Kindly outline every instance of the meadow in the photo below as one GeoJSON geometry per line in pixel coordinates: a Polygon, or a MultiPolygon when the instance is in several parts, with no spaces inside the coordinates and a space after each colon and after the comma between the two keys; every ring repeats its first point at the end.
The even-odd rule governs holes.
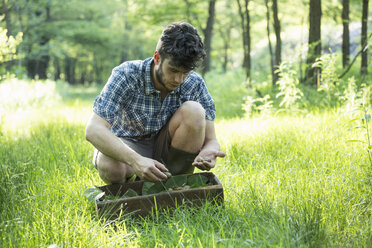
{"type": "Polygon", "coordinates": [[[245,94],[237,88],[230,87],[232,94],[216,95],[216,105],[219,116],[216,120],[216,131],[223,151],[227,154],[212,171],[224,185],[225,202],[223,207],[207,204],[200,209],[180,207],[172,214],[155,215],[142,219],[134,219],[124,215],[122,219],[112,222],[98,219],[93,206],[83,194],[86,189],[95,185],[103,185],[91,163],[92,147],[85,139],[84,134],[86,121],[90,114],[92,102],[102,86],[72,87],[60,82],[32,82],[17,80],[10,80],[0,87],[0,247],[235,247],[372,247],[372,186],[371,165],[364,142],[347,142],[353,140],[366,140],[364,129],[353,128],[356,124],[344,109],[340,108],[300,113],[280,113],[247,117],[242,116],[241,103],[234,101],[238,94],[245,94]]]}

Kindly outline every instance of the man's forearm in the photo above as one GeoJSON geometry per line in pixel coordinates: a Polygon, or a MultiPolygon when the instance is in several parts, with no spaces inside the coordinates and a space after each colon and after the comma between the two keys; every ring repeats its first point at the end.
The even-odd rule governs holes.
{"type": "Polygon", "coordinates": [[[209,150],[212,151],[216,151],[216,152],[220,151],[220,145],[218,141],[216,140],[218,139],[209,139],[211,140],[206,140],[201,149],[201,151],[209,150]]]}
{"type": "Polygon", "coordinates": [[[103,126],[92,128],[90,132],[87,131],[86,137],[89,142],[101,152],[107,156],[131,166],[133,165],[140,155],[134,151],[123,142],[116,136],[107,128],[103,126]]]}

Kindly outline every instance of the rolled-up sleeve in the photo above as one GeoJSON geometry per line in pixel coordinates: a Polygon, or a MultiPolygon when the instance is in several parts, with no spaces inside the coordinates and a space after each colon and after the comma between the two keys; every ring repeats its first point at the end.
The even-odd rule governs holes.
{"type": "MultiPolygon", "coordinates": [[[[203,86],[205,87],[201,87],[199,98],[199,101],[201,105],[202,105],[206,112],[206,116],[205,118],[212,121],[215,119],[216,113],[215,104],[213,99],[212,98],[205,85],[203,86]]],[[[204,82],[203,83],[204,85],[204,82]]]]}

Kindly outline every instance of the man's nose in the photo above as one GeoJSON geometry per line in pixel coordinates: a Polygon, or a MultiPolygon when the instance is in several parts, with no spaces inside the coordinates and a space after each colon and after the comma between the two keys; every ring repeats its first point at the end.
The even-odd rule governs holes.
{"type": "Polygon", "coordinates": [[[185,80],[186,76],[182,73],[177,73],[175,77],[175,81],[180,84],[185,80]]]}

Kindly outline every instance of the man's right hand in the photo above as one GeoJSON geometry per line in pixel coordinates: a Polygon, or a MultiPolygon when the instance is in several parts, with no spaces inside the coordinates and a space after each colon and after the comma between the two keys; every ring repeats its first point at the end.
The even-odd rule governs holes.
{"type": "Polygon", "coordinates": [[[168,170],[164,165],[157,161],[153,159],[147,158],[142,156],[136,160],[132,165],[132,167],[134,170],[137,176],[138,176],[143,180],[153,182],[163,181],[167,179],[168,178],[164,173],[164,172],[168,172],[168,170]]]}

